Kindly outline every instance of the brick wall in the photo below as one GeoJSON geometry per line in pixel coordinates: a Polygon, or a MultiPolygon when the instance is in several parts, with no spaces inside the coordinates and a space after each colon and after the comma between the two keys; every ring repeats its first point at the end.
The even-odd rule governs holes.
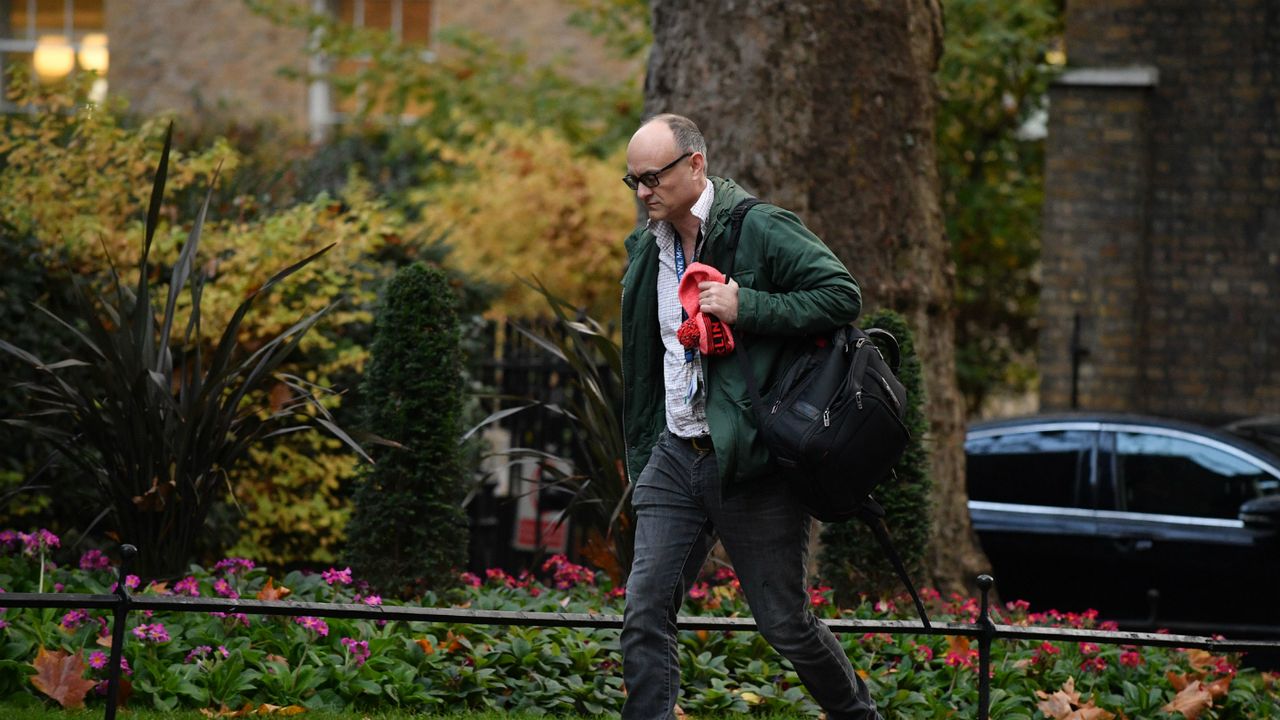
{"type": "Polygon", "coordinates": [[[1280,3],[1273,0],[1082,0],[1067,3],[1067,49],[1071,71],[1052,91],[1047,157],[1040,356],[1042,409],[1062,409],[1071,406],[1073,316],[1080,314],[1080,343],[1090,351],[1079,366],[1079,404],[1081,408],[1127,410],[1208,420],[1280,411],[1280,3]]]}
{"type": "Polygon", "coordinates": [[[283,78],[277,71],[286,66],[306,70],[306,37],[302,31],[279,27],[249,11],[241,0],[109,0],[105,3],[107,32],[110,39],[111,63],[109,74],[112,91],[128,98],[133,109],[146,115],[173,111],[196,123],[215,114],[223,118],[233,118],[249,124],[257,120],[274,119],[298,130],[307,128],[307,86],[300,80],[283,78]]]}

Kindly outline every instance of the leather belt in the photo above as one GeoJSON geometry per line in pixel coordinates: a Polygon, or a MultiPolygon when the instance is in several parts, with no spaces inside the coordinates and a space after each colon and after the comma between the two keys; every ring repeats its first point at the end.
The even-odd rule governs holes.
{"type": "Polygon", "coordinates": [[[687,444],[699,453],[709,453],[714,451],[712,440],[709,434],[686,438],[672,434],[672,437],[682,442],[687,444]]]}

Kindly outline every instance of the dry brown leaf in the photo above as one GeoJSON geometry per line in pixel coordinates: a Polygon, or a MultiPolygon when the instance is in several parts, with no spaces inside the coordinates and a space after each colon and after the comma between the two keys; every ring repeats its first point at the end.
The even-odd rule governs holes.
{"type": "Polygon", "coordinates": [[[64,708],[83,708],[85,695],[96,686],[97,682],[83,678],[85,668],[81,650],[72,655],[60,650],[50,652],[41,647],[33,664],[38,673],[31,677],[32,684],[41,692],[57,701],[64,708]]]}
{"type": "Polygon", "coordinates": [[[1199,649],[1189,649],[1185,651],[1185,655],[1192,668],[1196,670],[1206,670],[1211,668],[1215,663],[1215,656],[1211,653],[1205,650],[1199,649]]]}
{"type": "Polygon", "coordinates": [[[429,655],[434,654],[435,650],[429,638],[422,638],[415,641],[423,650],[424,654],[429,655]]]}
{"type": "Polygon", "coordinates": [[[1185,689],[1194,678],[1187,675],[1186,676],[1178,674],[1172,671],[1167,671],[1166,677],[1175,691],[1180,692],[1185,689]]]}
{"type": "Polygon", "coordinates": [[[1063,720],[1071,714],[1079,701],[1079,693],[1074,690],[1074,678],[1068,677],[1062,688],[1051,694],[1036,690],[1036,695],[1043,700],[1036,705],[1046,716],[1055,720],[1063,720]]]}
{"type": "Polygon", "coordinates": [[[1079,708],[1073,713],[1068,716],[1067,720],[1114,720],[1115,716],[1114,714],[1104,709],[1096,707],[1091,699],[1086,705],[1079,708]]]}
{"type": "Polygon", "coordinates": [[[1162,708],[1162,711],[1170,713],[1180,713],[1188,720],[1197,720],[1202,712],[1213,705],[1212,696],[1208,689],[1203,686],[1199,680],[1194,680],[1177,693],[1172,701],[1162,708]]]}
{"type": "Polygon", "coordinates": [[[264,703],[257,708],[254,714],[261,715],[283,715],[287,716],[305,713],[305,708],[296,705],[284,706],[280,706],[264,703]]]}
{"type": "Polygon", "coordinates": [[[1221,678],[1205,686],[1215,700],[1225,697],[1228,693],[1232,677],[1228,675],[1221,678]]]}
{"type": "Polygon", "coordinates": [[[285,586],[275,587],[273,583],[273,578],[268,577],[267,581],[263,588],[258,592],[257,597],[260,600],[269,600],[267,601],[282,600],[293,592],[285,586]]]}
{"type": "Polygon", "coordinates": [[[1092,698],[1088,703],[1080,704],[1080,694],[1074,689],[1074,678],[1069,677],[1060,689],[1051,694],[1036,690],[1036,695],[1043,700],[1037,704],[1038,709],[1053,720],[1113,720],[1116,716],[1107,710],[1096,707],[1092,698]]]}

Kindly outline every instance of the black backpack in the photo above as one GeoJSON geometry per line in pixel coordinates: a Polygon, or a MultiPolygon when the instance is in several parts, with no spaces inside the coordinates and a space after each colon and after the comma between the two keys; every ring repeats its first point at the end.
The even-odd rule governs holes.
{"type": "MultiPolygon", "coordinates": [[[[891,476],[911,437],[902,417],[907,403],[906,389],[894,375],[901,361],[897,340],[885,330],[875,328],[864,331],[850,324],[839,328],[831,335],[816,339],[789,365],[765,398],[761,395],[741,336],[736,341],[736,354],[749,390],[759,433],[769,449],[773,465],[783,475],[802,506],[821,522],[837,522],[857,517],[871,528],[912,597],[925,627],[930,627],[926,612],[891,540],[884,522],[885,511],[869,493],[891,476]],[[880,340],[891,359],[887,362],[874,340],[880,340]]],[[[729,239],[726,250],[729,260],[726,282],[731,274],[745,214],[760,201],[750,197],[740,202],[731,213],[729,239]]]]}

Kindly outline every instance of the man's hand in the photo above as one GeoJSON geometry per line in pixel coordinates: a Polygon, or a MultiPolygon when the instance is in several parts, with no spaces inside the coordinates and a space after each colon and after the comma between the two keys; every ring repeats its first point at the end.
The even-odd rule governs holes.
{"type": "Polygon", "coordinates": [[[738,291],[739,287],[735,280],[730,279],[729,284],[706,281],[698,283],[699,293],[699,307],[700,311],[714,315],[723,322],[730,324],[735,323],[738,315],[738,291]]]}

